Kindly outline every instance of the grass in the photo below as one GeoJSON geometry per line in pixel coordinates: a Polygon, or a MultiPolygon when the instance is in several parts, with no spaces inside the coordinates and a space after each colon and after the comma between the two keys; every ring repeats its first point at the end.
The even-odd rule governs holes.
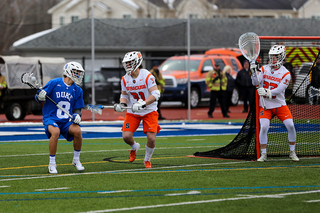
{"type": "Polygon", "coordinates": [[[320,198],[319,169],[319,158],[303,158],[298,162],[291,161],[287,158],[268,158],[267,162],[262,163],[247,161],[241,161],[186,157],[197,151],[206,151],[227,145],[236,135],[224,135],[226,136],[162,137],[157,137],[157,145],[152,160],[153,169],[145,169],[143,165],[146,138],[135,139],[142,145],[133,164],[128,161],[129,146],[124,143],[122,139],[104,139],[84,140],[81,159],[86,171],[79,174],[71,164],[73,153],[72,144],[63,140],[58,143],[57,163],[58,175],[48,175],[47,165],[49,160],[47,141],[36,141],[5,143],[0,143],[0,212],[82,212],[102,210],[146,212],[288,212],[316,212],[319,206],[320,198]]]}

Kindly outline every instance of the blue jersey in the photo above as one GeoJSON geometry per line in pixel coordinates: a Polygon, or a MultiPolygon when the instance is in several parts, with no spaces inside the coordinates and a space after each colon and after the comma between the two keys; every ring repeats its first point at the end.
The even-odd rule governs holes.
{"type": "MultiPolygon", "coordinates": [[[[63,78],[57,78],[49,81],[43,88],[47,93],[47,95],[53,100],[60,106],[72,115],[74,109],[79,109],[84,108],[83,94],[83,90],[79,86],[74,83],[70,86],[64,83],[63,78]]],[[[53,120],[63,122],[69,122],[69,116],[56,106],[49,100],[46,100],[44,104],[42,112],[43,112],[43,123],[45,124],[47,120],[53,120]]]]}

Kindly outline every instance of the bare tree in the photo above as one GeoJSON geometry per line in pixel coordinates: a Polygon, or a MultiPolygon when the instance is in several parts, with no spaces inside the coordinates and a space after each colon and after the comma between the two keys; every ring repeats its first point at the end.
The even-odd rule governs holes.
{"type": "Polygon", "coordinates": [[[24,37],[35,33],[41,31],[51,28],[51,15],[47,14],[47,10],[62,0],[0,0],[0,29],[1,27],[0,36],[0,54],[7,54],[11,45],[16,41],[24,37]]]}

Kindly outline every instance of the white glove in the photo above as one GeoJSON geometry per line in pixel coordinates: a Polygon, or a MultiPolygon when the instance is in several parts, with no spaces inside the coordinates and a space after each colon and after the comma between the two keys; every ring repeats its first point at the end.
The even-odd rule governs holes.
{"type": "Polygon", "coordinates": [[[120,103],[118,104],[114,104],[114,110],[117,112],[124,112],[126,109],[122,107],[127,107],[127,104],[125,103],[120,103]]]}
{"type": "Polygon", "coordinates": [[[38,95],[38,100],[41,101],[45,101],[46,99],[46,94],[47,94],[45,90],[41,90],[38,95]]]}
{"type": "Polygon", "coordinates": [[[139,99],[138,102],[134,103],[132,107],[132,112],[135,112],[133,113],[140,111],[141,109],[146,107],[146,102],[141,99],[139,99]]]}
{"type": "Polygon", "coordinates": [[[258,66],[255,62],[251,62],[250,66],[250,70],[251,70],[253,76],[255,76],[256,71],[260,71],[258,66]]]}
{"type": "Polygon", "coordinates": [[[269,98],[270,99],[272,99],[272,95],[270,90],[268,89],[266,89],[261,87],[257,89],[259,96],[265,96],[269,98]]]}
{"type": "Polygon", "coordinates": [[[78,113],[74,113],[73,116],[72,121],[73,119],[73,123],[78,124],[80,124],[81,120],[81,118],[79,114],[78,113]]]}

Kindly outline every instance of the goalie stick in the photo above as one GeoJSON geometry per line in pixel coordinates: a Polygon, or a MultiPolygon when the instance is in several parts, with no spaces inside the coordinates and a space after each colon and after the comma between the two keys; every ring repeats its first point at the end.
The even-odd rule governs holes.
{"type": "MultiPolygon", "coordinates": [[[[91,111],[91,112],[100,114],[100,115],[102,114],[102,110],[105,109],[114,109],[114,105],[112,106],[97,105],[93,105],[89,104],[86,107],[86,109],[91,111]]],[[[124,109],[131,109],[131,107],[121,107],[124,109]]]]}
{"type": "MultiPolygon", "coordinates": [[[[248,32],[246,33],[241,35],[238,42],[239,48],[244,57],[249,61],[251,65],[251,62],[255,62],[260,52],[260,41],[258,35],[252,32],[248,32]]],[[[258,76],[257,69],[255,69],[255,74],[260,87],[262,87],[259,81],[258,76]]],[[[266,107],[264,98],[261,96],[263,107],[265,111],[266,109],[266,107]]]]}
{"type": "MultiPolygon", "coordinates": [[[[29,86],[33,89],[38,89],[42,90],[42,89],[39,85],[35,76],[33,76],[33,73],[23,73],[21,76],[21,82],[28,85],[29,86]]],[[[71,115],[64,109],[60,106],[53,100],[48,96],[46,94],[45,98],[49,100],[54,104],[67,115],[71,118],[69,119],[72,120],[73,116],[71,115]]]]}

